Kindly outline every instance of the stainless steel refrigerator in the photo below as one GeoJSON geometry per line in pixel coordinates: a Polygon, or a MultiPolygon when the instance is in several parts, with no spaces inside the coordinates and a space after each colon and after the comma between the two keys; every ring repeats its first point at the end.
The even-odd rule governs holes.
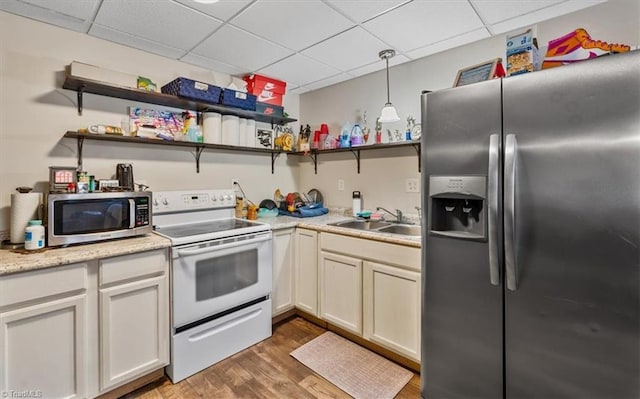
{"type": "Polygon", "coordinates": [[[640,50],[533,73],[422,94],[422,157],[423,209],[428,211],[423,229],[421,395],[425,398],[640,398],[640,50]]]}

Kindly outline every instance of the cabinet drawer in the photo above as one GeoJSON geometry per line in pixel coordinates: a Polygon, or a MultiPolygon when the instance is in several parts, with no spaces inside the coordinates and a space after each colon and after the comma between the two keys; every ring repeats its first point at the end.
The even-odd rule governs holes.
{"type": "Polygon", "coordinates": [[[6,306],[13,305],[19,303],[80,290],[86,290],[88,286],[87,271],[88,263],[75,263],[75,264],[7,275],[0,278],[0,309],[6,306]]]}
{"type": "Polygon", "coordinates": [[[368,259],[399,266],[416,271],[420,271],[421,267],[421,250],[417,248],[370,240],[350,237],[341,235],[324,232],[320,234],[320,245],[321,249],[348,255],[363,259],[368,259]]]}
{"type": "Polygon", "coordinates": [[[144,252],[120,256],[100,260],[99,281],[100,286],[117,282],[135,279],[151,275],[163,274],[166,271],[168,259],[166,249],[144,252]]]}

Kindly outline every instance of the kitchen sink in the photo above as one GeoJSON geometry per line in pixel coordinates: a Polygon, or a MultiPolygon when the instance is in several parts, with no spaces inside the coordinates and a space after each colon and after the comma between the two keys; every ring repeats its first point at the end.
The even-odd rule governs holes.
{"type": "Polygon", "coordinates": [[[421,236],[421,226],[417,225],[393,224],[388,226],[380,228],[377,231],[385,233],[399,234],[411,236],[421,236]]]}
{"type": "Polygon", "coordinates": [[[329,223],[329,225],[347,228],[362,230],[375,230],[382,227],[386,226],[390,226],[391,224],[390,222],[382,221],[357,220],[348,220],[346,221],[337,222],[333,223],[329,223]]]}
{"type": "Polygon", "coordinates": [[[367,220],[353,219],[344,221],[329,223],[328,225],[352,229],[377,232],[410,236],[421,236],[421,227],[417,225],[402,224],[384,221],[373,221],[367,220]]]}

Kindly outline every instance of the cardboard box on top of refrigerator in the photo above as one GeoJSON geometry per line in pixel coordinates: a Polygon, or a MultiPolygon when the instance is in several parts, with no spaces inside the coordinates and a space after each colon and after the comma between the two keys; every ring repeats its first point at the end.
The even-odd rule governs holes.
{"type": "Polygon", "coordinates": [[[247,83],[247,92],[257,96],[257,101],[260,102],[280,106],[282,105],[282,98],[286,91],[286,82],[281,81],[276,79],[257,74],[243,76],[243,80],[247,83]]]}
{"type": "Polygon", "coordinates": [[[507,36],[506,47],[506,75],[511,76],[523,73],[532,72],[540,69],[540,61],[535,33],[533,28],[529,28],[524,32],[507,36]]]}

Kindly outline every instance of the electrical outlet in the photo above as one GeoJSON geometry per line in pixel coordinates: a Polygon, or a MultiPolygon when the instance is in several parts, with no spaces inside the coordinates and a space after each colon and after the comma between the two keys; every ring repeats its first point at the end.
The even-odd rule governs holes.
{"type": "Polygon", "coordinates": [[[338,187],[338,191],[344,191],[345,187],[345,183],[343,179],[338,179],[338,184],[337,182],[338,187]]]}
{"type": "Polygon", "coordinates": [[[239,179],[235,178],[231,178],[231,187],[234,188],[235,188],[236,183],[237,184],[239,184],[239,179]]]}
{"type": "Polygon", "coordinates": [[[405,181],[405,191],[408,193],[418,193],[420,192],[419,179],[417,178],[407,178],[405,181]]]}

